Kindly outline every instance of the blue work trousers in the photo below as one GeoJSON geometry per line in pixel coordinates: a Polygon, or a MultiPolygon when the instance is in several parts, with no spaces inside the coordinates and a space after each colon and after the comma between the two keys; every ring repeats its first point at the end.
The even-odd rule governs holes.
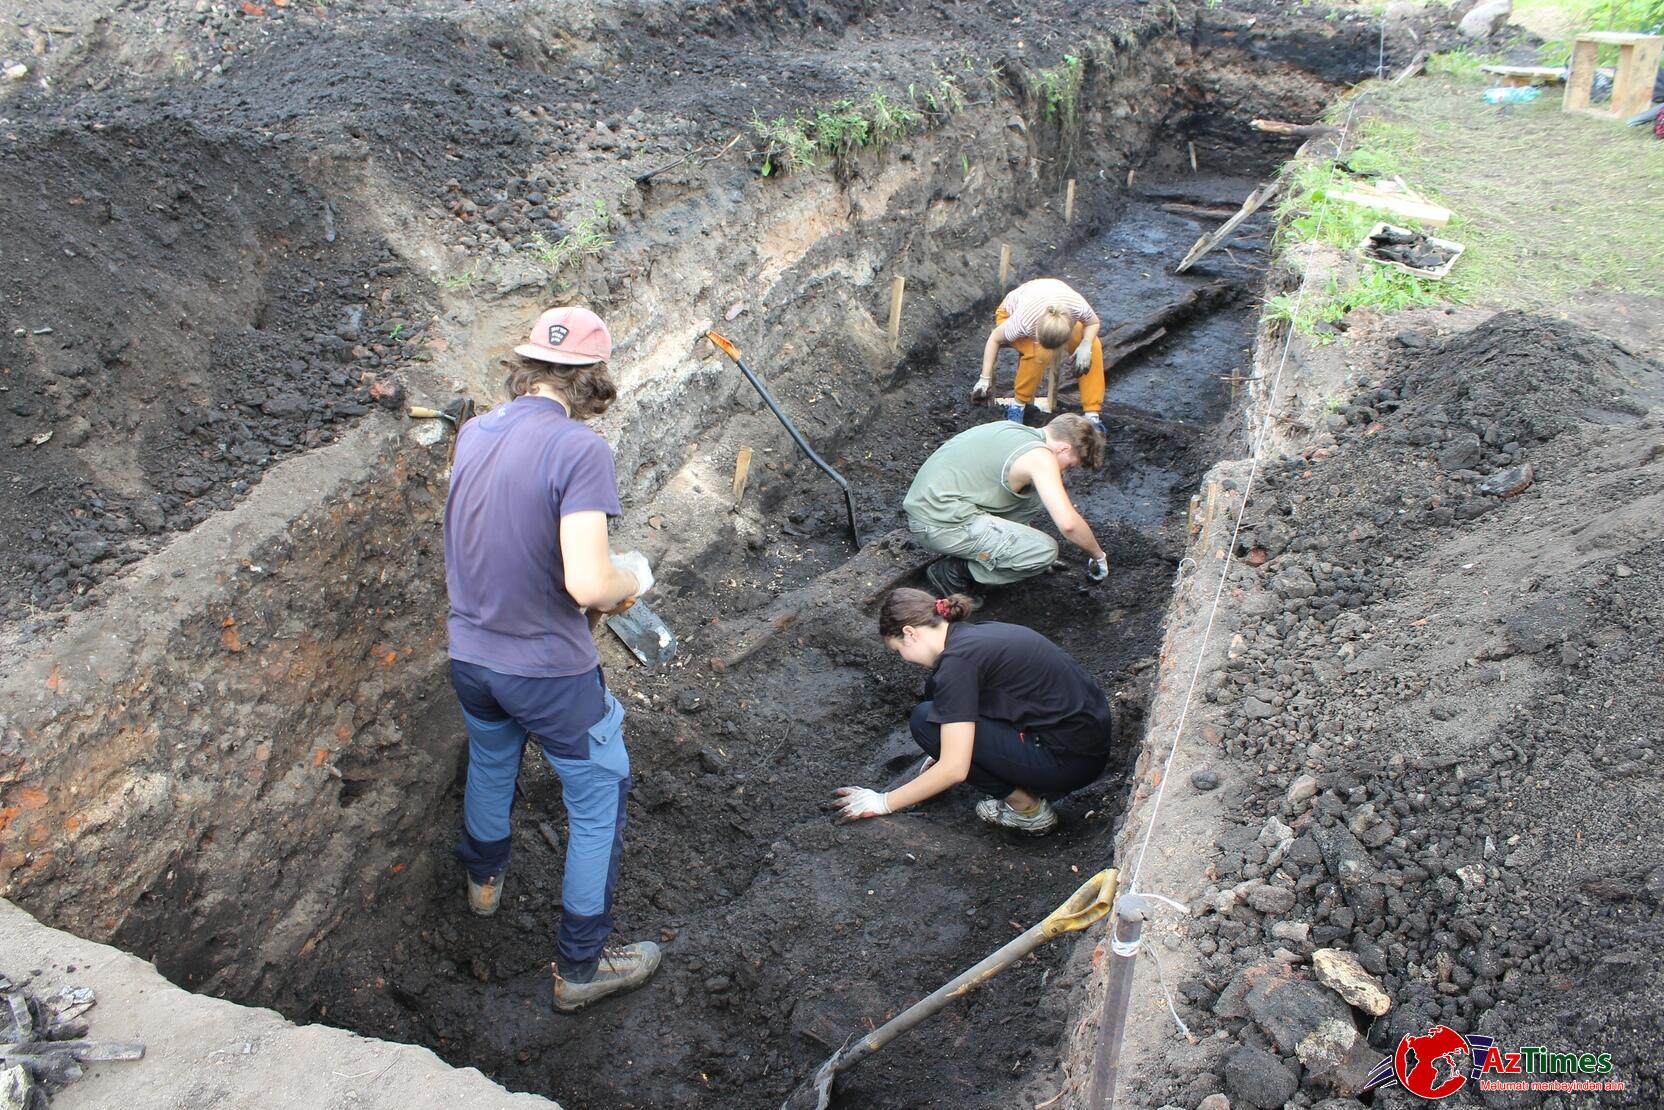
{"type": "MultiPolygon", "coordinates": [[[[972,762],[966,781],[984,794],[1003,799],[1016,787],[1040,797],[1057,798],[1088,785],[1102,773],[1108,757],[1057,752],[1047,748],[1043,739],[1022,731],[1007,722],[980,718],[976,723],[972,762]]],[[[918,704],[910,719],[910,729],[917,745],[932,758],[940,758],[942,726],[929,720],[935,709],[932,700],[918,704]]]]}
{"type": "Polygon", "coordinates": [[[612,928],[612,908],[623,842],[631,770],[622,734],[624,708],[605,686],[599,671],[563,678],[530,678],[504,674],[453,659],[450,675],[462,709],[469,740],[469,759],[464,801],[464,828],[456,855],[477,881],[501,874],[508,866],[511,844],[510,819],[525,743],[535,735],[548,763],[559,777],[569,821],[557,955],[561,974],[585,977],[593,970],[612,928]]]}

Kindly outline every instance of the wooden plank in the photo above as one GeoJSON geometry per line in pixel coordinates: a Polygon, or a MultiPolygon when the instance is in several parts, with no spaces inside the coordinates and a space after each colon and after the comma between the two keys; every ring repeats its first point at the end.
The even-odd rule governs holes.
{"type": "Polygon", "coordinates": [[[1444,207],[1424,201],[1359,189],[1350,189],[1331,194],[1336,198],[1358,206],[1389,211],[1400,217],[1431,226],[1446,226],[1450,221],[1452,213],[1444,207]]]}
{"type": "Polygon", "coordinates": [[[889,344],[892,353],[899,349],[899,334],[905,285],[905,275],[898,275],[893,279],[890,302],[890,315],[888,327],[889,344]]]}
{"type": "Polygon", "coordinates": [[[1660,36],[1636,32],[1587,32],[1576,34],[1576,42],[1589,42],[1604,45],[1636,45],[1650,39],[1664,41],[1664,36],[1660,36]]]}
{"type": "Polygon", "coordinates": [[[1558,83],[1565,80],[1564,67],[1541,66],[1485,65],[1480,67],[1483,72],[1507,78],[1521,78],[1537,80],[1552,83],[1558,83]]]}
{"type": "Polygon", "coordinates": [[[1580,112],[1589,107],[1594,74],[1597,66],[1598,46],[1580,36],[1574,47],[1571,69],[1567,82],[1562,104],[1562,112],[1580,112]]]}
{"type": "Polygon", "coordinates": [[[1175,269],[1175,273],[1184,273],[1201,258],[1229,238],[1232,233],[1280,190],[1284,178],[1280,175],[1271,181],[1258,187],[1245,199],[1237,213],[1218,229],[1200,238],[1191,248],[1175,269]]]}
{"type": "Polygon", "coordinates": [[[733,500],[737,503],[741,500],[746,486],[753,453],[752,448],[742,446],[737,455],[732,487],[733,500]]]}
{"type": "Polygon", "coordinates": [[[1611,99],[1611,109],[1614,116],[1620,119],[1626,119],[1650,107],[1661,55],[1664,51],[1664,37],[1652,36],[1621,48],[1611,99]]]}
{"type": "Polygon", "coordinates": [[[1406,66],[1393,80],[1390,84],[1400,85],[1423,69],[1430,55],[1430,51],[1424,49],[1417,52],[1406,66]]]}

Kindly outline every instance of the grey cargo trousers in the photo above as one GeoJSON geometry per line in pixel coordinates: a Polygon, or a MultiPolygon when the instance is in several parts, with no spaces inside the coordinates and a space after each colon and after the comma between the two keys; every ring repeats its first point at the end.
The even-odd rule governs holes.
{"type": "Polygon", "coordinates": [[[989,514],[979,514],[962,526],[945,528],[909,520],[909,530],[922,547],[942,555],[959,557],[967,561],[972,576],[980,583],[992,586],[1010,584],[1038,574],[1050,568],[1060,553],[1057,542],[1046,534],[1025,524],[989,514]]]}

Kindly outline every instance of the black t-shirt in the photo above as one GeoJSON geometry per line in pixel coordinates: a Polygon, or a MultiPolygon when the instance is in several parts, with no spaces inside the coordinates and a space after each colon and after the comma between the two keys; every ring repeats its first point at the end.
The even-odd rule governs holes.
{"type": "Polygon", "coordinates": [[[945,647],[926,685],[926,697],[934,702],[933,722],[943,724],[973,721],[981,718],[1005,722],[1036,736],[1053,752],[1106,757],[1110,748],[1112,715],[1106,696],[1076,661],[1044,636],[1024,626],[989,622],[951,626],[945,647]]]}

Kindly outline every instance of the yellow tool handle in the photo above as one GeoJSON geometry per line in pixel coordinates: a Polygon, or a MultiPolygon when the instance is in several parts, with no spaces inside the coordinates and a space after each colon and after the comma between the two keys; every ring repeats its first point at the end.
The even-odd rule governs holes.
{"type": "Polygon", "coordinates": [[[444,416],[442,412],[435,409],[419,406],[411,405],[408,410],[408,415],[413,418],[424,419],[440,418],[444,416]]]}
{"type": "Polygon", "coordinates": [[[710,341],[736,362],[740,361],[741,356],[738,347],[725,337],[713,330],[707,330],[706,336],[710,341]]]}
{"type": "Polygon", "coordinates": [[[1118,886],[1118,872],[1114,869],[1105,869],[1083,883],[1069,899],[1050,913],[1039,925],[1043,937],[1048,940],[1068,932],[1078,931],[1096,923],[1107,915],[1112,909],[1118,886]]]}

